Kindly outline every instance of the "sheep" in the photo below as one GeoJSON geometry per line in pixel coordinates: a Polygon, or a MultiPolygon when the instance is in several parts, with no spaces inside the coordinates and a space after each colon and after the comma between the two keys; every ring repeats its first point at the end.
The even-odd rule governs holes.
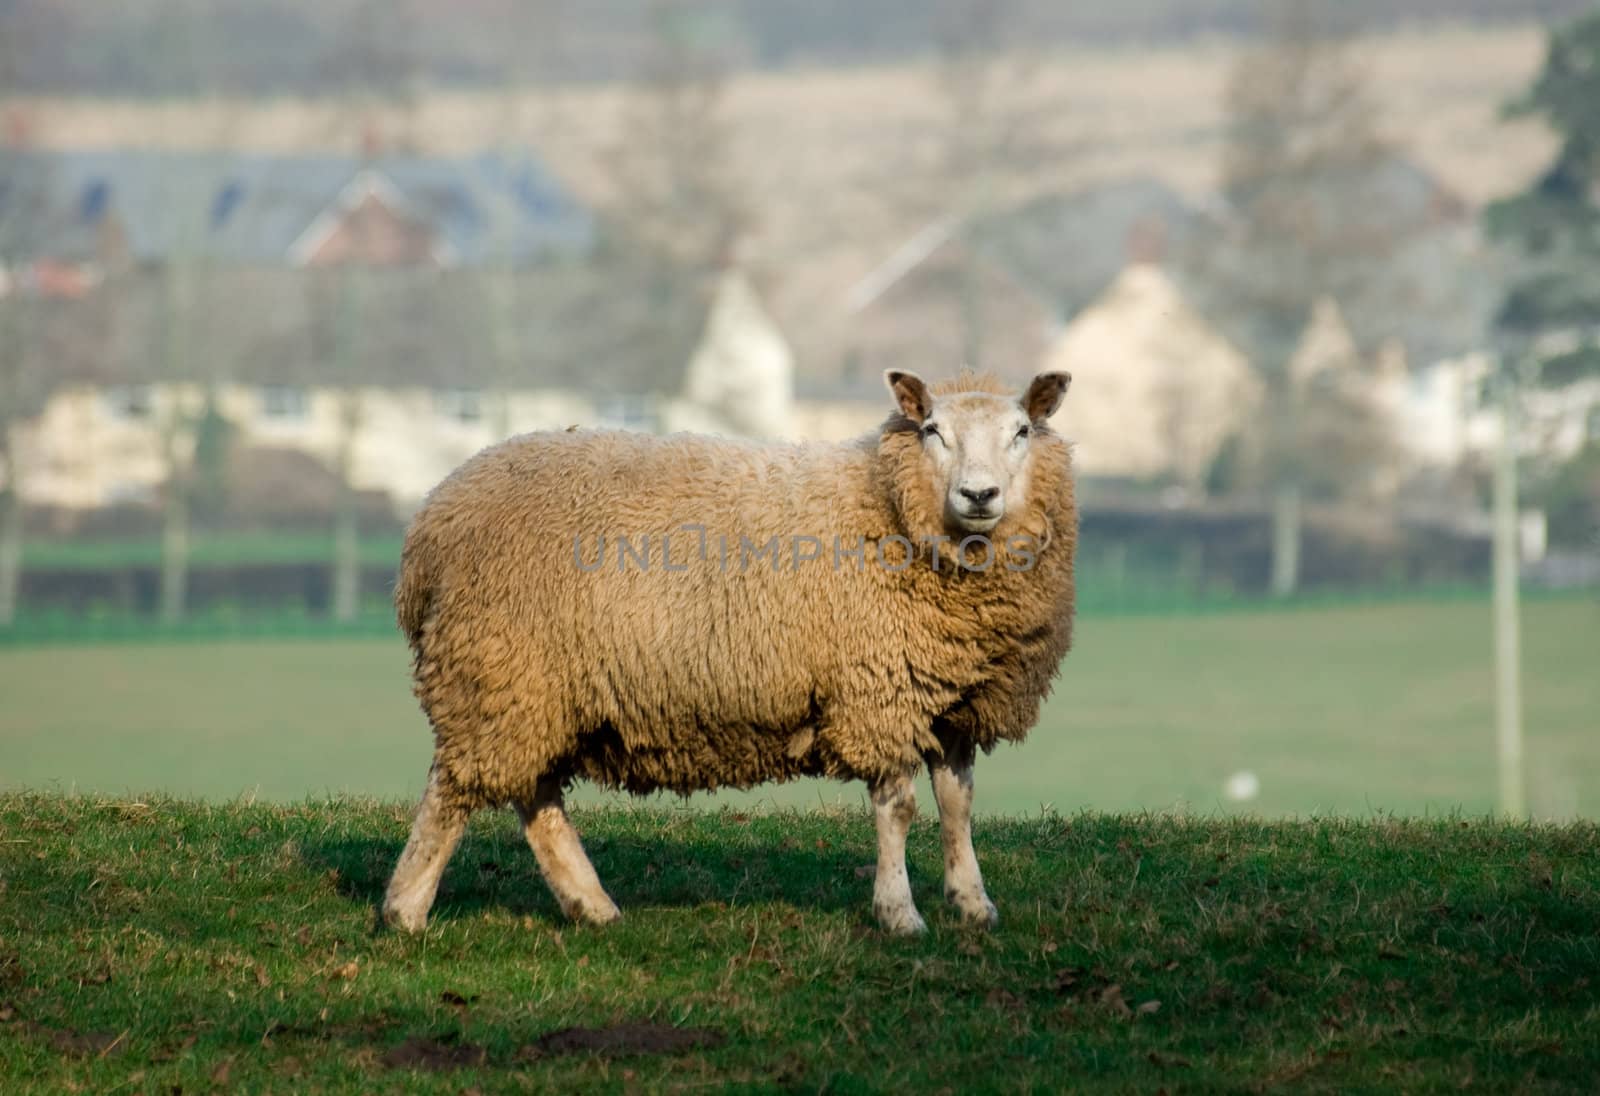
{"type": "Polygon", "coordinates": [[[926,931],[910,890],[903,849],[916,810],[912,777],[928,764],[941,822],[946,897],[967,923],[998,923],[972,848],[970,820],[975,752],[1025,738],[1071,641],[1077,524],[1069,444],[1047,425],[1071,382],[1065,373],[1039,374],[1021,395],[991,376],[971,373],[931,386],[907,371],[884,375],[898,406],[878,432],[839,444],[766,444],[687,434],[656,437],[598,429],[522,435],[480,452],[433,489],[408,528],[395,595],[398,619],[413,651],[415,692],[434,730],[435,749],[423,798],[383,901],[384,920],[404,932],[423,929],[445,865],[475,808],[512,804],[543,875],[566,917],[598,925],[619,917],[563,807],[564,790],[578,778],[637,794],[743,787],[809,775],[867,782],[879,845],[872,909],[882,929],[899,935],[926,931]]]}

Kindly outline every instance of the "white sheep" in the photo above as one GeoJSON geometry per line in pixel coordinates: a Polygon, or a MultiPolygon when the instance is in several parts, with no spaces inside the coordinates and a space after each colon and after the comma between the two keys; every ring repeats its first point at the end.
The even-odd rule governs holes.
{"type": "Polygon", "coordinates": [[[906,874],[904,844],[915,809],[912,776],[926,762],[941,815],[947,897],[968,921],[995,923],[970,839],[975,751],[1026,736],[1071,639],[1076,516],[1068,445],[1046,425],[1069,385],[1065,373],[1040,374],[1020,397],[992,378],[968,374],[930,388],[909,372],[886,376],[899,408],[876,434],[843,444],[768,445],[688,435],[654,437],[607,431],[538,433],[515,438],[477,454],[432,491],[407,532],[396,596],[399,621],[414,651],[415,690],[434,729],[436,747],[424,797],[385,898],[385,919],[406,931],[423,927],[445,865],[474,808],[509,803],[517,809],[544,877],[567,915],[598,924],[618,917],[563,808],[563,790],[577,778],[638,793],[741,787],[812,774],[868,782],[879,834],[874,913],[888,932],[923,931],[906,874]]]}

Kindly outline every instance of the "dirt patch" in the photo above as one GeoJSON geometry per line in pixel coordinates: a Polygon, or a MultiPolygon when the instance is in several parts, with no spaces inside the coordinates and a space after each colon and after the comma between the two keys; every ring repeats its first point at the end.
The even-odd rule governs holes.
{"type": "Polygon", "coordinates": [[[18,985],[26,981],[26,972],[22,964],[20,953],[11,948],[0,949],[0,985],[18,985]]]}
{"type": "Polygon", "coordinates": [[[268,1045],[277,1040],[302,1040],[327,1041],[337,1040],[354,1043],[370,1043],[381,1038],[398,1025],[400,1021],[382,1015],[354,1022],[332,1024],[324,1023],[302,1024],[288,1024],[272,1020],[262,1038],[263,1045],[268,1045]]]}
{"type": "Polygon", "coordinates": [[[518,1060],[530,1060],[567,1054],[595,1053],[610,1057],[661,1054],[680,1054],[691,1050],[714,1049],[727,1041],[721,1032],[705,1028],[682,1028],[647,1022],[629,1022],[601,1028],[572,1027],[550,1032],[518,1051],[518,1060]]]}
{"type": "Polygon", "coordinates": [[[452,1038],[412,1037],[387,1051],[382,1059],[384,1065],[393,1069],[407,1068],[438,1072],[483,1065],[486,1059],[486,1049],[475,1044],[459,1042],[452,1038]]]}

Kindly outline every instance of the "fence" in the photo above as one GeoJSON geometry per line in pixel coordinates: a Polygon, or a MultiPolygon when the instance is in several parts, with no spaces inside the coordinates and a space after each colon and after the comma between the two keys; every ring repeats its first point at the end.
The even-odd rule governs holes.
{"type": "MultiPolygon", "coordinates": [[[[393,637],[397,632],[388,596],[401,545],[398,536],[364,540],[360,552],[366,575],[361,609],[355,620],[333,621],[319,596],[297,593],[305,584],[278,582],[259,589],[254,599],[214,597],[176,621],[164,622],[132,595],[92,596],[71,608],[24,608],[10,627],[0,628],[0,646],[233,639],[393,637]]],[[[1487,582],[1395,582],[1310,589],[1289,598],[1275,599],[1205,574],[1190,552],[1146,552],[1118,541],[1081,550],[1078,563],[1078,610],[1084,616],[1156,616],[1347,607],[1414,601],[1489,601],[1487,582]]],[[[34,544],[24,558],[29,573],[83,589],[153,587],[160,556],[159,543],[145,541],[34,544]]],[[[196,578],[251,568],[303,573],[323,583],[332,553],[331,540],[323,536],[227,536],[197,541],[190,559],[196,578]]],[[[1592,596],[1597,587],[1560,591],[1530,586],[1529,598],[1592,596]]]]}

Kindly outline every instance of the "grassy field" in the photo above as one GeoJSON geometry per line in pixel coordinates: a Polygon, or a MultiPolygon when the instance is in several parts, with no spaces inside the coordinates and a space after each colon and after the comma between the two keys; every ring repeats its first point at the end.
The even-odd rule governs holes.
{"type": "Polygon", "coordinates": [[[406,830],[406,808],[350,799],[288,808],[7,794],[0,800],[0,1086],[7,1092],[376,1091],[643,1091],[731,1086],[747,1091],[1418,1091],[1448,1089],[1591,1092],[1600,1068],[1600,834],[1592,824],[1539,828],[1455,820],[1279,823],[1158,816],[1041,816],[980,822],[975,837],[1003,921],[994,935],[963,931],[939,903],[937,833],[927,824],[913,830],[912,880],[932,930],[924,940],[886,939],[867,920],[873,838],[865,811],[758,814],[610,809],[578,812],[595,863],[625,911],[622,923],[600,931],[562,924],[509,815],[480,815],[451,865],[428,933],[414,939],[374,931],[374,906],[406,830]]]}
{"type": "MultiPolygon", "coordinates": [[[[273,532],[199,535],[193,538],[188,562],[195,568],[244,564],[301,563],[330,563],[334,557],[333,535],[273,532]]],[[[24,567],[60,570],[98,570],[139,566],[158,567],[162,559],[162,544],[158,537],[106,539],[36,539],[24,544],[24,567]]],[[[364,538],[357,543],[363,563],[392,566],[398,562],[403,538],[397,535],[364,538]]]]}
{"type": "MultiPolygon", "coordinates": [[[[1493,717],[1487,604],[1416,604],[1173,617],[1084,618],[1055,693],[1029,742],[980,760],[977,777],[980,811],[1029,812],[1041,808],[1247,810],[1263,813],[1487,811],[1494,806],[1493,717]],[[1257,775],[1261,795],[1245,805],[1223,800],[1223,782],[1242,769],[1257,775]]],[[[117,794],[163,792],[222,801],[240,797],[287,801],[342,791],[404,799],[419,793],[431,742],[409,690],[407,654],[398,639],[184,643],[0,649],[0,786],[117,794]]],[[[1529,776],[1534,808],[1544,817],[1600,816],[1600,604],[1578,599],[1528,604],[1524,619],[1529,776]]],[[[740,807],[862,802],[857,786],[797,784],[723,798],[740,807]]]]}

